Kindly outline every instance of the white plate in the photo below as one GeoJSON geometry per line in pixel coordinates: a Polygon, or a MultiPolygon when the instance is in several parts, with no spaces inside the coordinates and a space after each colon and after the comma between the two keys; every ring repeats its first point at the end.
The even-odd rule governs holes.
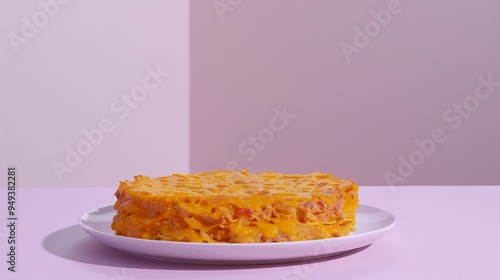
{"type": "Polygon", "coordinates": [[[79,220],[80,226],[91,236],[106,245],[126,251],[133,254],[151,258],[178,262],[214,264],[251,264],[280,263],[298,261],[309,261],[340,254],[369,245],[383,236],[396,225],[396,219],[392,214],[382,209],[360,204],[357,211],[356,231],[347,236],[317,240],[276,243],[248,243],[244,244],[226,243],[195,243],[149,240],[119,236],[115,235],[111,227],[112,219],[116,212],[112,205],[92,210],[82,215],[79,220]]]}

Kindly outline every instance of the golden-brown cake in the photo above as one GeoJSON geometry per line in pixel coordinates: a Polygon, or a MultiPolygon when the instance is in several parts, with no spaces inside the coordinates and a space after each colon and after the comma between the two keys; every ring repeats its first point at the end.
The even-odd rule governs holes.
{"type": "Polygon", "coordinates": [[[151,178],[141,175],[135,176],[135,180],[122,182],[115,194],[117,199],[115,206],[117,213],[113,220],[112,228],[118,235],[145,239],[196,242],[219,242],[242,243],[277,242],[308,240],[344,236],[355,229],[355,212],[358,205],[358,187],[351,180],[336,178],[329,174],[317,172],[306,174],[284,174],[269,172],[254,174],[242,169],[242,171],[218,171],[189,174],[174,174],[170,176],[151,178]]]}

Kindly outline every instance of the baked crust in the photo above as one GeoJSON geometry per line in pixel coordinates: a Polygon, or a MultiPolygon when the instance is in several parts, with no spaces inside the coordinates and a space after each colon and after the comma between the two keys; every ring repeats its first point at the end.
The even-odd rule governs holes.
{"type": "Polygon", "coordinates": [[[139,238],[158,240],[198,242],[219,242],[242,243],[277,242],[308,240],[344,236],[355,230],[355,212],[358,205],[358,187],[349,179],[338,179],[329,174],[317,172],[306,174],[284,174],[269,172],[254,174],[242,169],[242,171],[216,171],[191,174],[175,174],[168,176],[153,178],[141,175],[135,177],[135,181],[122,181],[115,194],[117,198],[115,205],[117,213],[113,220],[112,228],[118,235],[139,238]]]}

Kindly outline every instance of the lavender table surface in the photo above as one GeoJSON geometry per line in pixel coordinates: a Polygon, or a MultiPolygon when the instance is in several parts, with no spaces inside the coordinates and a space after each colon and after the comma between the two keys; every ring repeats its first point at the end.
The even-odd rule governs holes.
{"type": "MultiPolygon", "coordinates": [[[[360,203],[382,208],[396,215],[399,223],[390,233],[370,246],[351,254],[312,263],[299,263],[275,265],[229,266],[190,265],[150,260],[134,256],[102,245],[86,234],[77,224],[78,218],[89,210],[114,203],[114,188],[24,188],[19,190],[17,197],[17,261],[15,274],[7,270],[7,226],[0,227],[0,279],[36,279],[148,280],[171,279],[287,279],[291,280],[318,279],[402,279],[451,280],[500,279],[500,186],[416,186],[412,187],[362,187],[360,191],[360,203]]],[[[0,196],[0,217],[3,223],[7,224],[6,190],[2,189],[0,196]]]]}

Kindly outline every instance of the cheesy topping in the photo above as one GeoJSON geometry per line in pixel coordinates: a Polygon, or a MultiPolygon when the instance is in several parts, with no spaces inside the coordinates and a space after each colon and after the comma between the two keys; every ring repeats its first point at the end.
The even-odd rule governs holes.
{"type": "Polygon", "coordinates": [[[113,221],[112,227],[118,235],[148,239],[197,242],[274,242],[304,240],[343,236],[354,230],[355,220],[355,211],[358,205],[357,186],[350,180],[336,178],[329,174],[317,172],[304,175],[298,174],[282,174],[271,172],[256,174],[244,170],[240,171],[217,171],[192,174],[174,174],[170,176],[151,178],[143,175],[135,176],[135,180],[122,182],[116,193],[117,200],[115,207],[117,214],[113,221]]]}

